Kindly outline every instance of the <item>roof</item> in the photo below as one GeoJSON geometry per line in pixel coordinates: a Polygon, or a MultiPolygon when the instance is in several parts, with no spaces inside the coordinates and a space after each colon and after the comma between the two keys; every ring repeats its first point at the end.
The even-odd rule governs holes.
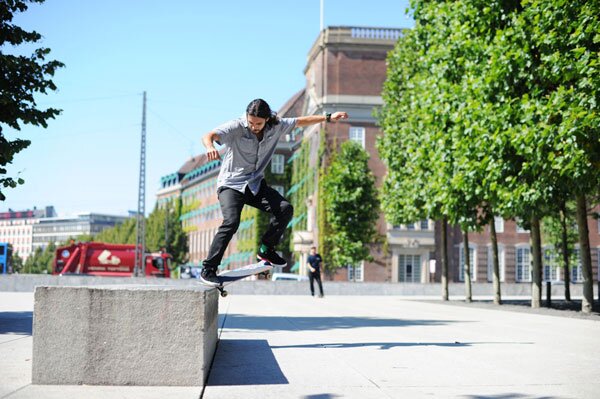
{"type": "Polygon", "coordinates": [[[296,117],[301,116],[301,112],[302,112],[305,94],[305,89],[302,89],[296,93],[282,106],[278,112],[278,116],[283,117],[296,117]]]}

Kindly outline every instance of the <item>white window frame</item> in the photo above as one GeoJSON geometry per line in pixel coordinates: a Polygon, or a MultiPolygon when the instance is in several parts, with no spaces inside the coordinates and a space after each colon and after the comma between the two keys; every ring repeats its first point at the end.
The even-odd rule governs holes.
{"type": "Polygon", "coordinates": [[[570,264],[571,282],[575,283],[579,283],[583,282],[582,268],[580,252],[580,248],[576,247],[573,251],[573,255],[570,264]]]}
{"type": "Polygon", "coordinates": [[[542,259],[542,282],[549,282],[547,281],[555,282],[560,281],[560,276],[559,269],[557,266],[557,253],[554,247],[550,245],[542,247],[543,254],[542,259]]]}
{"type": "Polygon", "coordinates": [[[532,276],[531,267],[532,269],[531,260],[531,247],[528,245],[523,245],[515,247],[515,282],[532,282],[532,276]],[[523,260],[520,265],[519,260],[519,251],[523,251],[527,249],[527,259],[523,260]],[[520,269],[524,269],[520,272],[519,274],[520,269]],[[521,275],[521,277],[518,276],[521,275]]]}
{"type": "Polygon", "coordinates": [[[504,233],[504,220],[502,217],[496,216],[495,215],[494,220],[496,233],[504,233]]]}
{"type": "Polygon", "coordinates": [[[398,282],[417,283],[421,283],[422,267],[422,254],[397,254],[398,266],[398,282]],[[407,263],[407,257],[410,257],[410,262],[412,269],[411,278],[409,281],[406,277],[407,273],[405,268],[407,263]],[[404,262],[402,262],[401,258],[404,258],[404,262]],[[418,259],[417,263],[414,259],[418,259]]]}
{"type": "MultiPolygon", "coordinates": [[[[477,246],[475,245],[469,244],[469,254],[471,266],[471,281],[474,282],[476,281],[477,261],[477,246]]],[[[465,280],[464,276],[465,274],[464,249],[464,244],[460,243],[458,247],[459,247],[459,281],[464,282],[465,280]]]]}
{"type": "Polygon", "coordinates": [[[285,168],[285,158],[283,154],[274,154],[271,161],[271,172],[274,174],[284,174],[285,168]]]}
{"type": "Polygon", "coordinates": [[[366,128],[364,127],[351,126],[349,129],[349,139],[350,141],[354,141],[360,144],[364,150],[365,144],[366,128]]]}
{"type": "Polygon", "coordinates": [[[359,265],[358,266],[348,265],[347,270],[348,268],[348,281],[352,282],[356,281],[357,282],[363,282],[364,280],[364,261],[361,261],[359,265]],[[357,272],[357,277],[355,281],[354,279],[354,274],[356,270],[357,272]]]}
{"type": "MultiPolygon", "coordinates": [[[[498,252],[499,270],[499,274],[500,282],[505,282],[505,250],[504,245],[498,243],[498,252]]],[[[487,271],[488,275],[487,279],[489,283],[493,281],[493,252],[492,245],[488,246],[487,271]]]]}
{"type": "Polygon", "coordinates": [[[427,219],[420,221],[420,229],[423,230],[429,230],[429,220],[427,219]],[[425,228],[423,228],[423,226],[425,223],[425,228]]]}

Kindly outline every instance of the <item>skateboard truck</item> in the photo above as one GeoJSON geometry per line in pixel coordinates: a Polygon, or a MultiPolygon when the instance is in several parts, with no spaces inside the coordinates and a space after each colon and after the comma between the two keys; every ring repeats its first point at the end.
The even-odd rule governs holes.
{"type": "Polygon", "coordinates": [[[229,294],[228,293],[224,288],[224,286],[220,285],[222,286],[217,286],[216,288],[220,291],[220,295],[221,297],[225,297],[229,294]]]}

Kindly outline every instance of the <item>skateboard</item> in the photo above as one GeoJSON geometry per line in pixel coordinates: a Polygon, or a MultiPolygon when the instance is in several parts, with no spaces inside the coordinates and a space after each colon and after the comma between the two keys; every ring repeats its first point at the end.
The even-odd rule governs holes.
{"type": "Polygon", "coordinates": [[[262,275],[268,278],[273,267],[269,262],[260,260],[259,262],[235,269],[231,270],[227,270],[217,275],[221,285],[215,287],[220,291],[221,297],[225,297],[229,294],[224,288],[225,286],[234,282],[253,275],[262,275]]]}

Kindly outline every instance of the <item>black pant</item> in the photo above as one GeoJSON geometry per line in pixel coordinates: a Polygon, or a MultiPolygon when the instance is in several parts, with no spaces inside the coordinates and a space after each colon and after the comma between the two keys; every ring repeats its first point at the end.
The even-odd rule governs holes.
{"type": "Polygon", "coordinates": [[[321,277],[319,270],[314,272],[309,272],[309,276],[311,293],[314,297],[314,280],[316,280],[317,281],[321,296],[323,296],[323,291],[321,277]]]}
{"type": "Polygon", "coordinates": [[[293,207],[279,192],[267,185],[264,179],[256,196],[247,187],[244,193],[227,187],[219,187],[218,196],[223,216],[223,221],[214,238],[210,247],[208,256],[203,262],[203,267],[216,269],[221,262],[228,244],[239,227],[242,210],[245,204],[249,205],[272,215],[268,229],[262,236],[262,243],[272,248],[278,244],[293,215],[293,207]]]}

